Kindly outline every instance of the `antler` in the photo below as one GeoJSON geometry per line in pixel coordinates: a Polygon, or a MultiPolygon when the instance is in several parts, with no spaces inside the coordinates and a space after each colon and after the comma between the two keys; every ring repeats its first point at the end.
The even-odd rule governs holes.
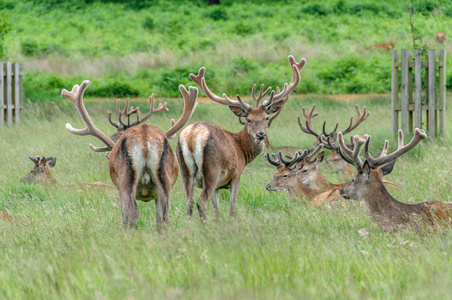
{"type": "Polygon", "coordinates": [[[249,111],[252,107],[241,99],[239,95],[237,96],[238,101],[232,100],[227,97],[224,93],[222,98],[213,93],[208,87],[205,80],[205,67],[201,67],[198,72],[198,75],[190,74],[190,79],[195,82],[202,91],[212,100],[218,103],[229,106],[240,107],[245,111],[249,111]]]}
{"type": "Polygon", "coordinates": [[[163,110],[168,111],[167,105],[166,101],[163,105],[159,103],[157,108],[154,108],[154,94],[152,93],[149,97],[149,107],[150,107],[149,111],[144,117],[140,119],[140,111],[138,107],[137,110],[137,121],[136,121],[131,124],[129,123],[126,125],[122,122],[120,117],[119,123],[126,128],[129,128],[137,125],[145,121],[154,114],[163,111],[163,110]]]}
{"type": "Polygon", "coordinates": [[[358,104],[355,105],[357,112],[358,116],[354,124],[353,121],[353,117],[351,117],[350,123],[348,127],[344,130],[343,129],[342,134],[346,134],[349,133],[355,129],[359,124],[365,120],[366,120],[370,113],[371,112],[367,112],[366,106],[363,106],[363,111],[362,115],[358,105],[358,104]]]}
{"type": "Polygon", "coordinates": [[[183,85],[179,85],[179,89],[184,99],[184,109],[182,114],[179,120],[175,123],[174,119],[171,120],[172,126],[165,134],[169,139],[171,137],[186,124],[191,117],[195,110],[197,106],[198,88],[190,86],[188,91],[183,85]]]}
{"type": "Polygon", "coordinates": [[[365,134],[360,138],[357,134],[353,138],[353,149],[350,149],[345,145],[342,132],[338,133],[339,148],[339,152],[342,158],[354,166],[360,173],[363,167],[363,163],[359,155],[362,148],[366,142],[368,140],[369,136],[365,134]]]}
{"type": "MultiPolygon", "coordinates": [[[[365,147],[365,156],[368,163],[371,168],[377,168],[399,157],[413,149],[415,147],[424,139],[428,136],[425,133],[423,129],[415,128],[415,134],[411,140],[407,145],[404,145],[403,140],[403,131],[401,130],[398,131],[398,149],[394,152],[388,155],[383,155],[378,158],[374,158],[370,155],[369,151],[370,135],[367,141],[365,147]]],[[[387,149],[382,151],[386,153],[388,147],[384,147],[387,149]]]]}
{"type": "Polygon", "coordinates": [[[292,77],[291,81],[289,85],[285,84],[284,87],[283,91],[282,91],[276,95],[275,96],[273,100],[275,103],[281,101],[293,91],[298,85],[300,81],[300,73],[301,69],[305,66],[306,61],[303,57],[298,64],[295,59],[292,55],[289,55],[288,59],[290,64],[292,68],[292,77]]]}
{"type": "Polygon", "coordinates": [[[271,87],[268,87],[265,91],[265,92],[263,91],[264,87],[264,84],[261,85],[258,97],[256,98],[255,94],[256,84],[254,84],[252,90],[252,98],[254,99],[255,103],[255,107],[258,107],[261,100],[271,89],[271,87]]]}
{"type": "Polygon", "coordinates": [[[83,121],[85,122],[86,128],[84,129],[74,129],[68,122],[65,127],[72,133],[78,135],[91,135],[96,137],[102,141],[107,146],[103,147],[95,147],[90,143],[90,148],[95,151],[98,152],[110,151],[114,146],[116,144],[106,135],[98,129],[96,127],[92,121],[85,107],[83,100],[83,96],[85,91],[90,84],[90,80],[84,80],[81,85],[74,85],[71,92],[70,92],[65,89],[62,90],[61,95],[70,101],[74,104],[83,121]]]}
{"type": "Polygon", "coordinates": [[[306,114],[306,108],[304,107],[302,108],[302,112],[306,120],[306,127],[303,127],[302,123],[301,125],[301,119],[302,118],[298,117],[298,123],[300,127],[300,129],[304,132],[315,136],[320,139],[320,135],[312,128],[312,118],[316,117],[319,114],[314,112],[316,105],[317,104],[313,104],[312,108],[309,113],[310,114],[306,114]]]}
{"type": "Polygon", "coordinates": [[[297,151],[294,156],[290,161],[288,161],[284,159],[281,150],[277,153],[272,153],[271,156],[274,160],[271,159],[269,153],[267,152],[264,156],[271,164],[278,167],[283,166],[290,168],[292,165],[297,163],[302,160],[309,154],[309,150],[307,150],[301,151],[297,151]]]}
{"type": "Polygon", "coordinates": [[[132,106],[130,109],[130,111],[127,111],[128,109],[130,99],[128,97],[126,100],[125,106],[123,111],[120,111],[120,99],[117,99],[117,101],[116,110],[118,115],[119,121],[118,123],[112,121],[111,118],[111,112],[109,112],[107,113],[109,121],[114,127],[118,128],[121,126],[120,121],[122,124],[122,122],[126,116],[128,119],[128,123],[130,123],[130,115],[131,115],[138,112],[139,110],[138,106],[135,110],[132,106]]]}

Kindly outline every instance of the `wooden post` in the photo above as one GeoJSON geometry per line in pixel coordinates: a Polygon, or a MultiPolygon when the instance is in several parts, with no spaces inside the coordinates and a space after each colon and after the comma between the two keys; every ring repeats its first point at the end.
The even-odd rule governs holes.
{"type": "Polygon", "coordinates": [[[431,48],[428,52],[428,110],[428,123],[427,127],[429,135],[429,138],[434,138],[436,133],[436,129],[435,110],[435,102],[436,76],[436,64],[435,66],[436,58],[436,50],[431,48]]]}
{"type": "Polygon", "coordinates": [[[414,118],[415,122],[415,128],[422,128],[422,116],[421,95],[422,97],[421,75],[422,71],[421,66],[421,50],[415,50],[415,90],[414,101],[415,113],[414,118]]]}
{"type": "Polygon", "coordinates": [[[441,49],[438,51],[439,61],[443,63],[442,64],[439,68],[439,94],[440,104],[442,107],[442,109],[440,113],[440,122],[439,126],[440,131],[444,138],[446,135],[446,53],[445,49],[441,49]]]}
{"type": "Polygon", "coordinates": [[[1,61],[0,63],[0,126],[4,126],[5,116],[5,101],[4,94],[5,96],[4,89],[4,65],[1,61]]]}
{"type": "Polygon", "coordinates": [[[408,64],[411,57],[411,50],[402,50],[401,57],[401,128],[404,134],[408,134],[408,64]]]}
{"type": "Polygon", "coordinates": [[[7,122],[8,126],[12,126],[13,116],[12,112],[13,108],[12,101],[12,73],[12,64],[11,62],[7,62],[7,77],[7,88],[6,86],[7,94],[7,122]]]}
{"type": "Polygon", "coordinates": [[[399,127],[398,126],[398,119],[399,113],[395,109],[395,107],[398,103],[398,79],[399,69],[395,66],[398,62],[398,50],[393,50],[392,53],[392,61],[391,84],[391,122],[392,132],[394,136],[397,132],[399,127]]]}
{"type": "Polygon", "coordinates": [[[19,63],[17,62],[15,63],[14,64],[14,98],[15,102],[14,106],[15,112],[15,122],[17,127],[20,123],[20,114],[21,106],[20,99],[21,101],[20,82],[20,72],[19,63]]]}

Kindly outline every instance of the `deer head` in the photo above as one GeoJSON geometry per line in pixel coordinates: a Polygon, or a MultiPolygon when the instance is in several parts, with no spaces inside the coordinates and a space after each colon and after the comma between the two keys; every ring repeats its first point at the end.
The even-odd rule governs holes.
{"type": "Polygon", "coordinates": [[[252,96],[255,102],[255,108],[244,102],[241,97],[237,94],[237,100],[232,100],[224,93],[222,98],[213,93],[207,86],[205,78],[205,67],[199,69],[198,75],[190,74],[190,79],[193,80],[210,99],[218,103],[229,106],[231,110],[239,119],[241,123],[245,125],[245,129],[251,137],[255,144],[261,144],[266,137],[268,128],[273,120],[278,116],[281,110],[288,99],[290,94],[300,82],[300,71],[306,63],[304,58],[298,64],[295,60],[293,56],[289,56],[289,62],[292,68],[292,78],[289,85],[286,83],[283,90],[276,89],[276,93],[272,91],[269,97],[260,104],[261,100],[271,90],[271,86],[264,91],[264,85],[261,85],[259,95],[255,95],[256,85],[253,85],[252,92],[252,96]],[[245,122],[241,120],[244,118],[245,122]]]}
{"type": "Polygon", "coordinates": [[[388,141],[385,142],[381,155],[376,159],[372,157],[369,151],[370,136],[365,135],[362,137],[354,136],[356,142],[353,151],[345,146],[341,133],[339,133],[339,137],[340,152],[344,159],[350,163],[357,169],[358,173],[349,184],[340,190],[341,197],[348,199],[364,200],[378,193],[387,192],[383,185],[382,178],[392,172],[396,159],[416,146],[422,139],[426,138],[426,134],[423,130],[416,128],[414,138],[406,145],[404,145],[403,138],[403,132],[399,129],[398,138],[398,149],[391,154],[387,154],[388,146],[388,141]],[[366,161],[363,163],[359,157],[359,153],[365,143],[365,153],[366,161]]]}
{"type": "Polygon", "coordinates": [[[154,108],[154,93],[149,98],[149,111],[146,115],[141,118],[140,115],[140,111],[139,107],[135,108],[131,107],[128,111],[129,103],[130,99],[127,99],[123,111],[120,110],[120,99],[117,100],[116,110],[118,117],[118,122],[114,122],[111,118],[112,114],[108,111],[108,120],[117,130],[114,134],[109,137],[115,142],[118,141],[121,136],[127,129],[142,123],[149,119],[153,114],[164,110],[168,111],[167,105],[166,101],[163,105],[160,102],[157,108],[154,108]],[[136,121],[131,123],[130,119],[132,114],[136,114],[136,121]],[[127,123],[124,121],[127,117],[127,123]]]}
{"type": "Polygon", "coordinates": [[[282,191],[286,190],[292,192],[298,189],[297,178],[300,178],[299,174],[302,168],[305,160],[310,160],[321,150],[323,146],[319,145],[315,150],[310,153],[310,150],[305,150],[296,152],[294,156],[288,160],[284,159],[281,150],[277,154],[273,154],[266,153],[264,156],[267,161],[271,164],[277,167],[278,170],[273,179],[270,183],[266,185],[266,189],[271,192],[274,191],[282,191]]]}
{"type": "Polygon", "coordinates": [[[22,179],[24,182],[35,183],[39,182],[40,183],[53,183],[54,180],[50,172],[50,168],[54,167],[56,162],[56,158],[52,156],[46,158],[45,156],[39,157],[40,156],[35,157],[29,156],[29,159],[35,164],[33,169],[22,179]]]}

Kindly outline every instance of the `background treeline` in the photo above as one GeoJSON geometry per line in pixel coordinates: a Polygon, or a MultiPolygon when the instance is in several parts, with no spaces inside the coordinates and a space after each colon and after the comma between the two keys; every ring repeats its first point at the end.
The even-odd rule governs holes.
{"type": "MultiPolygon", "coordinates": [[[[5,59],[23,62],[25,72],[26,97],[32,100],[58,99],[60,89],[89,78],[92,82],[88,96],[136,96],[145,97],[153,92],[158,96],[179,96],[177,85],[192,84],[188,77],[189,72],[196,73],[200,66],[206,66],[210,85],[215,91],[247,95],[253,83],[262,83],[275,87],[289,80],[290,72],[286,59],[288,54],[293,54],[296,58],[307,57],[308,63],[303,71],[302,82],[295,92],[324,94],[339,93],[377,93],[388,92],[390,88],[390,53],[373,49],[371,45],[382,43],[391,44],[397,49],[413,47],[408,5],[407,1],[365,1],[347,0],[325,1],[278,1],[274,0],[250,1],[222,0],[220,5],[208,5],[206,0],[185,1],[141,0],[43,0],[27,0],[23,1],[1,0],[1,17],[7,16],[9,29],[3,43],[5,59]]],[[[434,38],[437,31],[443,31],[448,36],[448,28],[452,28],[452,4],[448,1],[413,1],[415,33],[418,45],[437,48],[434,38]]],[[[452,73],[448,71],[448,85],[452,87],[452,73]]]]}

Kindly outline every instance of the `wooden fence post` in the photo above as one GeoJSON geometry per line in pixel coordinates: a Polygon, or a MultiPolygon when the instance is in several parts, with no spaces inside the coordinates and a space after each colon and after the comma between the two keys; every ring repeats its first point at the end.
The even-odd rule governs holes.
{"type": "Polygon", "coordinates": [[[399,118],[399,112],[395,109],[399,102],[398,99],[398,89],[399,83],[398,79],[399,73],[399,69],[396,65],[398,64],[398,50],[393,50],[392,53],[392,61],[391,84],[391,117],[392,121],[391,123],[392,131],[393,133],[397,132],[398,128],[399,118]]]}
{"type": "Polygon", "coordinates": [[[16,62],[14,63],[8,62],[4,63],[0,62],[0,126],[4,126],[5,122],[9,127],[14,123],[19,126],[22,115],[23,84],[22,75],[20,71],[20,64],[16,62]]]}
{"type": "Polygon", "coordinates": [[[428,93],[427,91],[428,97],[428,123],[427,127],[429,135],[429,138],[434,138],[436,133],[435,107],[436,101],[435,95],[436,85],[436,53],[435,49],[430,49],[428,52],[428,93]]]}
{"type": "Polygon", "coordinates": [[[408,131],[408,86],[409,88],[408,80],[412,79],[407,77],[409,76],[408,67],[409,61],[411,58],[411,50],[402,50],[401,57],[401,128],[405,135],[408,131]]]}
{"type": "Polygon", "coordinates": [[[440,113],[440,131],[441,133],[445,138],[446,134],[446,53],[445,49],[440,49],[438,52],[439,61],[443,63],[439,66],[439,94],[440,104],[442,104],[442,110],[440,113]]]}

